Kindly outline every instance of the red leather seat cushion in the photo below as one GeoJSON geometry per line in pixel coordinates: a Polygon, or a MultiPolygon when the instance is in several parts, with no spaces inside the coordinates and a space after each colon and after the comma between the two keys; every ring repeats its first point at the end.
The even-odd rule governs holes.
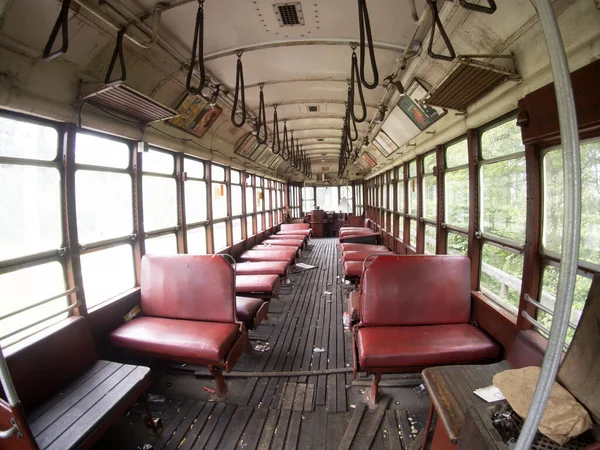
{"type": "Polygon", "coordinates": [[[362,273],[363,263],[363,261],[346,261],[344,264],[344,273],[346,277],[360,277],[362,273]]]}
{"type": "Polygon", "coordinates": [[[283,248],[277,251],[267,250],[249,250],[245,252],[240,256],[240,260],[244,262],[281,261],[287,262],[289,264],[293,264],[295,260],[296,255],[296,251],[292,249],[283,248]]]}
{"type": "Polygon", "coordinates": [[[360,233],[351,232],[347,233],[340,233],[339,241],[341,242],[359,240],[361,241],[366,240],[369,242],[377,242],[376,240],[379,238],[380,234],[379,232],[360,233]]]}
{"type": "Polygon", "coordinates": [[[393,255],[394,253],[388,250],[388,251],[381,252],[359,251],[350,251],[342,253],[342,262],[344,263],[348,261],[360,261],[361,263],[368,257],[372,255],[393,255]]]}
{"type": "Polygon", "coordinates": [[[469,324],[451,324],[445,325],[370,327],[358,329],[357,345],[360,365],[362,369],[371,368],[420,367],[479,361],[498,358],[500,349],[496,343],[484,333],[477,328],[469,324]]]}
{"type": "Polygon", "coordinates": [[[338,245],[342,253],[349,251],[359,251],[380,252],[385,252],[390,250],[386,246],[382,245],[363,244],[347,243],[343,243],[338,245]]]}
{"type": "Polygon", "coordinates": [[[239,333],[239,326],[234,323],[222,323],[172,319],[153,317],[139,317],[119,327],[110,334],[111,343],[116,346],[167,359],[204,363],[212,361],[222,363],[229,351],[236,341],[239,333]]]}
{"type": "Polygon", "coordinates": [[[353,291],[349,293],[348,304],[348,311],[350,318],[351,322],[355,323],[360,320],[359,314],[360,304],[360,299],[358,291],[353,291]]]}
{"type": "Polygon", "coordinates": [[[262,299],[255,298],[249,297],[242,297],[238,296],[236,299],[236,312],[238,320],[243,322],[248,325],[253,322],[256,315],[261,306],[265,303],[262,299]]]}
{"type": "Polygon", "coordinates": [[[274,240],[272,239],[281,240],[291,240],[289,239],[297,240],[301,240],[304,242],[306,242],[308,236],[305,234],[276,234],[269,236],[269,240],[274,240]]]}
{"type": "Polygon", "coordinates": [[[276,294],[279,290],[281,282],[278,275],[271,274],[269,275],[236,275],[236,293],[274,293],[276,294]]]}
{"type": "Polygon", "coordinates": [[[261,244],[265,245],[280,246],[284,246],[300,248],[304,246],[304,242],[303,240],[293,239],[269,239],[262,241],[262,243],[261,244]]]}
{"type": "Polygon", "coordinates": [[[266,261],[264,262],[249,262],[241,263],[236,265],[236,275],[252,275],[275,274],[279,276],[287,276],[290,265],[285,261],[266,261]]]}
{"type": "Polygon", "coordinates": [[[369,228],[348,228],[344,229],[340,229],[339,235],[341,237],[349,235],[365,235],[374,234],[372,233],[379,234],[373,230],[369,228]]]}
{"type": "Polygon", "coordinates": [[[302,232],[297,234],[300,234],[306,232],[310,233],[309,223],[296,223],[294,224],[281,224],[280,229],[281,232],[297,231],[302,232]]]}
{"type": "Polygon", "coordinates": [[[290,230],[288,231],[280,231],[275,234],[281,236],[288,235],[297,235],[310,236],[310,230],[290,230]]]}

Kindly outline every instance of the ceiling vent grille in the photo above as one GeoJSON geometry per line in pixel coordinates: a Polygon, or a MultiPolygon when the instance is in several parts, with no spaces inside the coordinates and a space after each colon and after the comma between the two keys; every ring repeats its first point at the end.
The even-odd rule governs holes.
{"type": "Polygon", "coordinates": [[[319,105],[307,105],[306,108],[307,112],[312,113],[316,113],[320,111],[320,109],[319,105]]]}
{"type": "Polygon", "coordinates": [[[305,24],[302,9],[301,2],[292,2],[290,3],[282,3],[274,4],[273,6],[278,22],[281,27],[288,26],[302,26],[305,24]]]}
{"type": "Polygon", "coordinates": [[[320,142],[324,142],[324,138],[318,138],[317,141],[320,142]]]}

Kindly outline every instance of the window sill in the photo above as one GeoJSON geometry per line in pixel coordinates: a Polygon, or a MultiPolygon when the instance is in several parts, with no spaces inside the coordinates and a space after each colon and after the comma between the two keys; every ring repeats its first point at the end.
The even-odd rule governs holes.
{"type": "Polygon", "coordinates": [[[473,298],[477,301],[483,303],[488,307],[492,309],[501,316],[504,321],[510,324],[515,327],[517,326],[517,317],[509,312],[487,297],[480,291],[472,291],[471,293],[473,298]]]}
{"type": "Polygon", "coordinates": [[[95,312],[115,303],[119,302],[124,299],[140,291],[140,287],[134,287],[118,295],[88,309],[88,314],[92,314],[95,312]]]}

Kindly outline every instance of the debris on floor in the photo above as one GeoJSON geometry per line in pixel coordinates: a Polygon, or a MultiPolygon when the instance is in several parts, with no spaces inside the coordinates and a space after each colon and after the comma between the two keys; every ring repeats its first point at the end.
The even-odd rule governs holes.
{"type": "Polygon", "coordinates": [[[165,397],[161,395],[155,394],[148,394],[147,399],[148,402],[151,403],[164,403],[165,401],[165,397]]]}
{"type": "Polygon", "coordinates": [[[260,352],[266,352],[270,350],[270,347],[267,342],[266,344],[257,344],[254,348],[255,351],[260,352]]]}

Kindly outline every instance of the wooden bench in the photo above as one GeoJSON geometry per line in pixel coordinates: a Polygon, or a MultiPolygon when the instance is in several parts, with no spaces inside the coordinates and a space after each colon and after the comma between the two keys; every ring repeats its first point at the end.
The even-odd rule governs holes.
{"type": "MultiPolygon", "coordinates": [[[[91,446],[114,421],[136,402],[150,384],[150,371],[148,367],[123,364],[98,359],[90,330],[84,317],[71,317],[36,337],[8,350],[6,359],[25,415],[19,423],[20,432],[25,438],[21,440],[16,436],[0,441],[0,448],[20,448],[65,450],[91,446]]],[[[0,415],[4,417],[10,407],[2,400],[0,415]]]]}

